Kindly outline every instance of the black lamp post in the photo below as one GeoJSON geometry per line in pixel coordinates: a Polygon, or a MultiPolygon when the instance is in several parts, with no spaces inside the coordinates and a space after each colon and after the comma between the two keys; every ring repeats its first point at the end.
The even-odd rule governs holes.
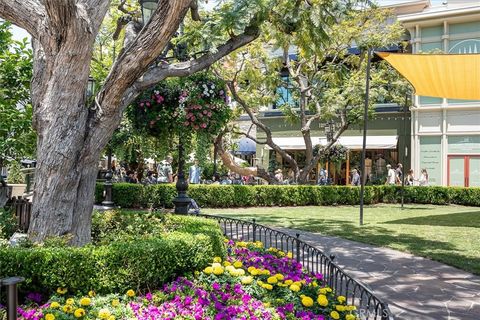
{"type": "Polygon", "coordinates": [[[175,205],[175,214],[188,214],[188,209],[190,202],[191,204],[191,199],[187,195],[188,186],[188,182],[185,178],[184,169],[185,162],[184,157],[183,137],[182,133],[180,133],[178,149],[179,154],[178,173],[176,187],[177,193],[177,197],[172,201],[175,205]]]}
{"type": "Polygon", "coordinates": [[[112,151],[109,147],[108,151],[107,168],[107,172],[105,176],[104,189],[105,196],[105,200],[103,202],[102,200],[102,205],[107,208],[112,208],[114,207],[114,203],[112,197],[112,190],[113,186],[112,179],[113,174],[112,173],[112,165],[111,167],[112,159],[112,151]]]}
{"type": "Polygon", "coordinates": [[[144,26],[147,24],[151,17],[153,13],[156,9],[158,5],[158,0],[139,0],[139,1],[141,8],[142,18],[142,22],[144,26]]]}
{"type": "MultiPolygon", "coordinates": [[[[327,141],[327,145],[328,144],[333,140],[334,130],[335,129],[334,126],[335,124],[333,120],[329,120],[326,124],[324,129],[327,141]]],[[[329,184],[329,176],[330,170],[329,165],[330,165],[329,161],[330,159],[329,158],[330,150],[328,150],[327,155],[327,163],[326,174],[327,184],[329,184]]]]}

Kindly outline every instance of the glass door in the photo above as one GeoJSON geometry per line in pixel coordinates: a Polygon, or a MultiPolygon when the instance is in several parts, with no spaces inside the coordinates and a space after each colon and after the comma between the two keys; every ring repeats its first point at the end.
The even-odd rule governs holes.
{"type": "Polygon", "coordinates": [[[471,187],[480,187],[480,156],[472,156],[468,157],[469,162],[468,165],[468,186],[471,187]]]}
{"type": "Polygon", "coordinates": [[[480,187],[480,156],[448,156],[448,186],[473,187],[480,187]]]}
{"type": "Polygon", "coordinates": [[[466,186],[465,171],[466,166],[465,165],[465,156],[448,156],[448,170],[449,168],[448,184],[450,186],[458,186],[462,187],[466,186]]]}

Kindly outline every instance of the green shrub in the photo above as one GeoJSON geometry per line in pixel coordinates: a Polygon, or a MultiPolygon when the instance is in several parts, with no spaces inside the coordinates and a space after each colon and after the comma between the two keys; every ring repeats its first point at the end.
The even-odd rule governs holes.
{"type": "Polygon", "coordinates": [[[215,256],[222,256],[223,235],[216,222],[200,218],[187,216],[165,216],[162,221],[137,213],[123,213],[103,217],[99,215],[94,218],[94,235],[99,246],[92,244],[81,248],[67,247],[52,247],[16,248],[0,247],[0,275],[5,276],[22,276],[27,280],[20,286],[31,291],[51,293],[58,287],[67,287],[70,293],[85,293],[92,289],[100,293],[123,292],[131,288],[141,290],[158,287],[175,277],[203,268],[215,256]],[[117,231],[133,222],[137,222],[141,215],[154,226],[140,235],[134,236],[139,230],[147,225],[135,226],[121,233],[117,231]],[[105,235],[111,233],[111,238],[105,235]]]}
{"type": "MultiPolygon", "coordinates": [[[[360,193],[360,188],[349,186],[275,185],[245,186],[241,185],[190,185],[188,195],[195,199],[201,207],[240,207],[263,206],[297,206],[320,205],[359,205],[360,193]]],[[[403,193],[401,186],[378,185],[378,186],[365,186],[364,200],[365,204],[386,203],[400,203],[403,194],[405,203],[446,204],[452,203],[462,205],[480,206],[480,188],[466,188],[433,186],[427,187],[414,186],[406,187],[403,193]]],[[[113,198],[115,203],[123,207],[148,207],[152,205],[158,208],[173,208],[172,201],[176,195],[175,184],[165,184],[144,186],[136,184],[113,184],[113,198]]],[[[100,187],[97,184],[97,202],[101,202],[102,199],[98,197],[100,187]]]]}

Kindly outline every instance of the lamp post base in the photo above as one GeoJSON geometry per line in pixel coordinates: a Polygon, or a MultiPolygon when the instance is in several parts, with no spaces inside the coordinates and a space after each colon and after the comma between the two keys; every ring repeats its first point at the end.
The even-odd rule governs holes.
{"type": "Polygon", "coordinates": [[[174,209],[175,214],[188,214],[188,212],[189,206],[191,202],[191,198],[190,198],[185,194],[183,194],[179,193],[177,197],[173,199],[173,202],[175,206],[175,211],[174,209]]]}

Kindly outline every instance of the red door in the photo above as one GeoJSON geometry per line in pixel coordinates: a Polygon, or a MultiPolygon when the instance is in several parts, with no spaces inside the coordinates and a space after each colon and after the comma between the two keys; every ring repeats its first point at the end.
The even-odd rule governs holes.
{"type": "Polygon", "coordinates": [[[472,187],[476,187],[480,186],[480,156],[462,155],[449,155],[448,158],[448,186],[472,187]]]}

